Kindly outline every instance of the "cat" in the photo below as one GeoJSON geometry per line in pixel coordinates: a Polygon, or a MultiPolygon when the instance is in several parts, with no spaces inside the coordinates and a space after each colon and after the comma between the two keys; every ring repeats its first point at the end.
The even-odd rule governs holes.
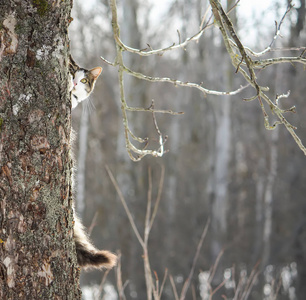
{"type": "Polygon", "coordinates": [[[102,67],[96,67],[92,69],[88,70],[80,67],[76,64],[72,57],[70,56],[69,72],[70,74],[70,84],[69,89],[71,93],[71,99],[72,109],[76,108],[78,104],[84,100],[89,97],[93,90],[97,79],[100,75],[102,71],[102,67]]]}
{"type": "MultiPolygon", "coordinates": [[[[117,255],[105,250],[97,250],[92,244],[85,232],[84,227],[74,212],[74,239],[76,247],[78,265],[85,269],[94,268],[99,269],[103,268],[110,269],[116,265],[117,259],[117,255]]],[[[98,67],[88,70],[79,67],[70,56],[69,72],[70,74],[70,84],[69,89],[71,93],[71,101],[72,109],[76,108],[78,104],[87,98],[92,93],[97,79],[102,72],[102,68],[98,67]]]]}

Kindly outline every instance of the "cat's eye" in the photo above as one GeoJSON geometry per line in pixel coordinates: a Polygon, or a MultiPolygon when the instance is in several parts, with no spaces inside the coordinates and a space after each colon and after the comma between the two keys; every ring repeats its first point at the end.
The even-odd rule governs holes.
{"type": "Polygon", "coordinates": [[[84,77],[81,81],[81,83],[86,84],[87,83],[87,79],[85,78],[84,77]]]}

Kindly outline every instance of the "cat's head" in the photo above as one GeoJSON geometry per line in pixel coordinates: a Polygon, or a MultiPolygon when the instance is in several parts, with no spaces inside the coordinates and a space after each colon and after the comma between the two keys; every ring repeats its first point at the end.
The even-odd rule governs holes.
{"type": "Polygon", "coordinates": [[[71,78],[72,82],[72,87],[71,91],[72,95],[72,108],[74,108],[82,101],[86,99],[90,95],[94,88],[95,83],[102,71],[102,67],[97,67],[90,70],[85,70],[87,69],[80,68],[73,73],[71,78]]]}

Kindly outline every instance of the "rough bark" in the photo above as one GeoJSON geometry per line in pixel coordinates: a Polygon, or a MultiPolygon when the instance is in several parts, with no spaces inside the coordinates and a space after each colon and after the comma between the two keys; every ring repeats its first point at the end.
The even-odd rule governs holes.
{"type": "Polygon", "coordinates": [[[68,75],[68,40],[67,31],[72,2],[68,0],[57,1],[51,0],[2,0],[0,4],[0,164],[0,299],[80,299],[80,292],[78,284],[79,272],[77,265],[73,237],[73,225],[71,180],[72,164],[70,156],[70,116],[71,112],[69,94],[67,89],[68,75]]]}

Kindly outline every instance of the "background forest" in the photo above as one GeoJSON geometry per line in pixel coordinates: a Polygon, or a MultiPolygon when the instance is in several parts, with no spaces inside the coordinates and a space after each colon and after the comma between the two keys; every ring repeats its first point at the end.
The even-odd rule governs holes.
{"type": "MultiPolygon", "coordinates": [[[[126,151],[122,121],[117,69],[103,62],[100,56],[114,62],[116,52],[111,25],[111,13],[108,1],[101,0],[81,1],[75,0],[70,28],[71,52],[75,60],[83,67],[90,68],[100,65],[104,70],[89,101],[73,111],[73,127],[75,131],[76,182],[75,187],[78,211],[87,227],[93,225],[91,236],[97,248],[121,252],[122,281],[127,284],[120,299],[147,299],[143,266],[142,250],[106,169],[106,164],[115,177],[140,232],[144,230],[148,191],[152,189],[153,203],[156,198],[163,168],[165,172],[161,200],[149,240],[150,263],[161,284],[166,268],[179,293],[188,277],[203,229],[210,219],[210,224],[199,255],[186,299],[206,299],[219,286],[212,299],[233,298],[239,284],[252,287],[251,291],[236,299],[306,299],[306,157],[282,125],[271,131],[265,130],[262,112],[257,100],[246,102],[242,99],[252,96],[252,91],[247,89],[234,96],[205,96],[196,89],[175,86],[168,83],[151,83],[128,76],[124,77],[126,100],[130,106],[148,108],[154,98],[156,108],[185,113],[181,115],[155,114],[160,131],[168,136],[165,148],[170,151],[161,158],[145,157],[139,162],[131,161],[126,151]],[[148,175],[152,173],[152,188],[148,175]],[[212,271],[214,276],[207,280],[212,271]]],[[[206,88],[222,91],[234,90],[245,84],[232,66],[217,27],[211,25],[197,42],[191,42],[184,48],[158,55],[146,57],[124,53],[125,64],[133,70],[151,76],[168,77],[184,81],[200,83],[206,88]]],[[[118,17],[123,43],[138,49],[165,47],[196,34],[209,3],[205,0],[178,0],[156,1],[120,0],[118,4],[118,17]]],[[[275,33],[275,21],[280,21],[288,5],[288,0],[253,1],[241,0],[230,16],[243,43],[256,51],[261,51],[270,44],[275,33]]],[[[291,92],[289,97],[280,101],[285,108],[295,105],[297,113],[287,115],[289,121],[298,128],[296,133],[306,143],[305,71],[301,65],[280,64],[257,73],[258,83],[270,87],[269,95],[273,99],[279,94],[291,92]]],[[[305,0],[292,1],[295,6],[286,17],[282,25],[281,34],[273,45],[273,49],[304,46],[306,41],[305,18],[305,0]]],[[[158,147],[158,137],[151,113],[144,112],[129,112],[129,127],[137,136],[150,138],[149,147],[158,147]]],[[[88,286],[99,285],[104,275],[100,271],[82,274],[83,295],[88,299],[103,299],[89,291],[88,286]]],[[[108,275],[102,295],[107,299],[119,299],[116,289],[116,272],[112,270],[108,275]]],[[[167,277],[162,299],[175,299],[170,277],[167,277]]],[[[271,52],[266,57],[289,56],[291,51],[271,52]]],[[[232,8],[234,1],[223,2],[224,7],[232,8]]]]}

